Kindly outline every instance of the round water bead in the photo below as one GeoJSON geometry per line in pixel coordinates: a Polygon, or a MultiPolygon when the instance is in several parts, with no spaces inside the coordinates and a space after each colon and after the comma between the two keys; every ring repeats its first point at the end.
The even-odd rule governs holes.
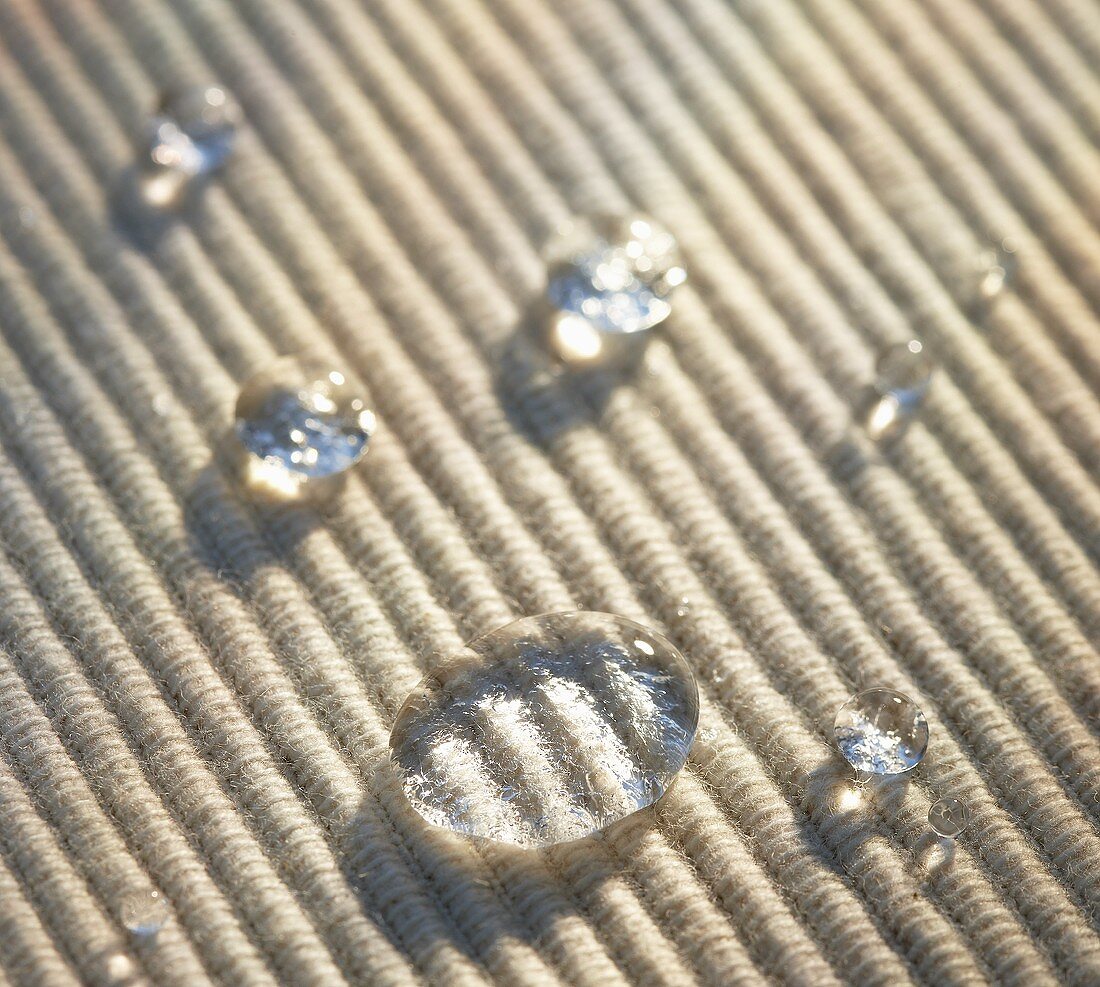
{"type": "Polygon", "coordinates": [[[930,807],[928,815],[929,826],[941,837],[953,839],[958,837],[968,825],[970,816],[969,810],[965,803],[955,798],[945,798],[936,802],[930,807]]]}
{"type": "Polygon", "coordinates": [[[904,694],[885,688],[875,688],[855,694],[839,709],[834,722],[834,735],[838,748],[847,761],[858,770],[881,775],[893,775],[909,771],[922,760],[926,751],[929,737],[927,721],[921,710],[904,694]]]}
{"type": "Polygon", "coordinates": [[[640,214],[626,215],[603,214],[576,220],[560,231],[543,252],[548,271],[546,298],[551,310],[547,329],[548,341],[556,354],[569,363],[599,362],[625,338],[642,334],[666,319],[671,312],[670,295],[687,278],[675,238],[653,219],[640,214]]]}
{"type": "Polygon", "coordinates": [[[376,419],[355,387],[348,380],[343,372],[312,358],[288,357],[276,361],[250,379],[241,390],[236,407],[236,433],[247,454],[247,483],[288,500],[303,496],[308,487],[336,477],[358,462],[366,452],[376,419]]]}
{"type": "Polygon", "coordinates": [[[401,707],[390,740],[393,758],[410,804],[427,822],[469,835],[527,847],[541,847],[583,838],[657,801],[685,763],[696,733],[699,705],[697,684],[684,658],[667,640],[633,621],[600,612],[566,612],[523,618],[476,639],[425,677],[401,707]]]}
{"type": "Polygon", "coordinates": [[[893,345],[884,350],[877,362],[874,389],[877,398],[867,416],[866,426],[871,437],[876,440],[887,440],[898,438],[918,414],[925,400],[934,371],[934,365],[920,340],[912,339],[906,342],[893,345]]]}
{"type": "Polygon", "coordinates": [[[122,923],[130,933],[137,937],[148,938],[156,935],[163,927],[169,918],[170,910],[168,903],[157,891],[136,893],[126,898],[121,905],[121,917],[122,923]]]}
{"type": "Polygon", "coordinates": [[[232,151],[241,117],[240,107],[228,92],[220,86],[211,85],[165,94],[150,123],[143,179],[145,197],[152,205],[168,207],[176,203],[193,180],[210,174],[222,166],[232,151]]]}

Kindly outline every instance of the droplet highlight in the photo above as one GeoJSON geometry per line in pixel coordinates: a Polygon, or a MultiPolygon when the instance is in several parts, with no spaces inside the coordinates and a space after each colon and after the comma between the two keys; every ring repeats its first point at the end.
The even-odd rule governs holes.
{"type": "Polygon", "coordinates": [[[223,166],[233,150],[241,118],[240,108],[229,92],[221,86],[210,85],[165,94],[150,122],[146,150],[141,169],[141,189],[148,206],[167,209],[178,205],[188,191],[197,181],[210,175],[223,166]]]}
{"type": "Polygon", "coordinates": [[[906,342],[893,345],[884,350],[876,363],[876,375],[873,391],[875,396],[865,417],[866,428],[870,437],[877,442],[892,442],[901,437],[918,415],[925,401],[934,374],[934,365],[920,340],[912,339],[906,342]]]}
{"type": "Polygon", "coordinates": [[[687,279],[675,237],[649,216],[635,215],[607,215],[579,218],[561,230],[543,252],[549,273],[545,296],[549,307],[546,334],[552,352],[569,365],[601,363],[621,352],[631,339],[635,341],[670,316],[672,292],[687,279]]]}
{"type": "Polygon", "coordinates": [[[531,848],[581,839],[658,801],[685,763],[697,731],[699,705],[697,682],[683,657],[667,640],[635,622],[614,615],[590,612],[566,612],[523,618],[472,641],[458,654],[444,661],[417,686],[399,711],[390,739],[393,760],[410,804],[429,823],[468,835],[531,848]]]}
{"type": "Polygon", "coordinates": [[[237,437],[246,453],[245,480],[251,489],[283,499],[294,500],[326,488],[329,483],[352,467],[364,456],[375,427],[375,417],[359,390],[350,382],[346,373],[319,360],[289,356],[277,361],[251,378],[240,391],[235,412],[237,437]]]}
{"type": "Polygon", "coordinates": [[[834,737],[838,748],[847,761],[859,771],[881,775],[902,774],[914,768],[924,758],[929,738],[927,719],[915,703],[903,694],[887,688],[875,688],[855,694],[838,710],[834,722],[834,737]]]}
{"type": "Polygon", "coordinates": [[[113,952],[102,956],[96,964],[102,969],[96,971],[97,975],[94,982],[101,982],[111,987],[133,987],[144,986],[147,982],[145,978],[141,976],[138,968],[134,961],[123,952],[113,952]]]}
{"type": "Polygon", "coordinates": [[[956,798],[945,798],[934,803],[929,809],[928,818],[929,825],[939,836],[950,839],[954,839],[961,835],[969,823],[970,813],[966,803],[956,798]]]}
{"type": "Polygon", "coordinates": [[[167,922],[170,914],[170,907],[162,895],[156,891],[135,893],[124,900],[121,906],[121,920],[126,929],[137,938],[151,938],[156,936],[167,922]]]}

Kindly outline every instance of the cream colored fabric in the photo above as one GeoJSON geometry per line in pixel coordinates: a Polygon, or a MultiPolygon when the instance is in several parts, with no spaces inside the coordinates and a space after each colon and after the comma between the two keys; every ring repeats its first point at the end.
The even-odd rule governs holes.
{"type": "Polygon", "coordinates": [[[1084,0],[0,0],[0,980],[14,984],[712,984],[1100,984],[1100,486],[1100,7],[1084,0]],[[576,607],[622,612],[668,633],[697,671],[704,699],[701,734],[688,769],[654,818],[638,818],[603,842],[533,855],[473,846],[417,825],[380,763],[396,707],[433,657],[517,615],[576,607]],[[632,205],[656,215],[680,237],[692,276],[639,374],[610,391],[545,376],[514,337],[542,275],[537,246],[570,213],[632,205]],[[339,506],[326,515],[258,508],[234,492],[224,440],[238,383],[274,356],[312,346],[356,370],[370,386],[381,428],[339,506]],[[249,121],[231,164],[179,221],[139,235],[119,216],[117,192],[158,89],[221,79],[240,99],[249,121]],[[852,796],[828,733],[833,711],[860,685],[904,689],[928,711],[933,742],[911,782],[852,796]],[[941,365],[921,424],[885,456],[866,446],[855,417],[879,350],[916,333],[941,365]],[[1016,287],[986,307],[975,298],[980,256],[991,235],[1019,245],[1016,287]],[[970,803],[974,820],[949,861],[925,822],[930,802],[950,794],[970,803]],[[154,939],[129,936],[123,912],[155,888],[172,908],[154,939]]]}

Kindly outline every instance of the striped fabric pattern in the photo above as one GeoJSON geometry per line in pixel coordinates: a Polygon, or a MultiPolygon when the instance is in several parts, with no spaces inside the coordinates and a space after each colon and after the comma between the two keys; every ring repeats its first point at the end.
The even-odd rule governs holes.
{"type": "Polygon", "coordinates": [[[1100,983],[1100,6],[1078,0],[0,0],[0,984],[618,985],[1100,983]],[[405,694],[439,657],[516,616],[578,607],[620,613],[662,632],[687,656],[702,686],[700,737],[677,784],[659,806],[595,842],[532,853],[476,844],[418,824],[386,767],[387,734],[405,694]],[[691,275],[638,373],[613,389],[545,374],[515,339],[543,276],[538,246],[570,214],[632,207],[654,215],[678,235],[691,275]],[[339,503],[325,513],[257,506],[233,486],[227,431],[239,383],[276,356],[309,347],[354,370],[369,386],[380,429],[339,503]],[[177,221],[137,231],[119,215],[119,189],[159,90],[220,80],[242,103],[248,122],[229,167],[177,221]],[[854,792],[829,736],[833,713],[854,690],[878,684],[911,694],[929,716],[930,753],[908,782],[854,792]],[[920,423],[888,451],[869,446],[856,418],[879,351],[917,334],[941,366],[920,423]],[[975,291],[989,238],[1014,241],[1019,268],[1012,288],[987,305],[975,291]],[[947,795],[971,805],[971,828],[949,853],[927,828],[929,804],[947,795]],[[130,936],[125,909],[156,891],[171,908],[156,937],[130,936]]]}

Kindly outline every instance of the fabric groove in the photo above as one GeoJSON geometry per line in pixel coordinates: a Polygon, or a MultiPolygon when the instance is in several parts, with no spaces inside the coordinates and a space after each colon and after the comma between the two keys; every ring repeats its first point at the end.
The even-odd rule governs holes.
{"type": "Polygon", "coordinates": [[[1100,16],[1078,1],[968,0],[963,6],[715,1],[300,0],[296,4],[31,0],[0,8],[0,702],[1,922],[0,969],[11,983],[113,982],[125,965],[150,982],[457,984],[1090,983],[1100,974],[1098,692],[1100,357],[1092,271],[1100,255],[1091,190],[1100,16]],[[696,667],[703,691],[702,733],[681,781],[658,807],[593,845],[561,847],[538,857],[464,843],[418,825],[383,764],[388,725],[415,678],[467,638],[523,614],[577,606],[618,611],[664,631],[696,667]],[[571,212],[636,204],[670,224],[687,252],[692,278],[639,372],[609,391],[545,374],[517,335],[543,274],[538,245],[571,212]],[[362,376],[381,424],[369,456],[328,511],[272,511],[247,502],[233,486],[229,416],[238,383],[274,356],[310,346],[362,376]],[[248,119],[232,161],[186,212],[154,231],[129,230],[113,196],[158,88],[218,77],[240,98],[248,119]],[[933,750],[908,784],[851,794],[829,737],[831,714],[852,690],[880,682],[911,692],[930,716],[933,750]],[[920,424],[885,456],[859,435],[859,401],[881,347],[916,331],[943,365],[920,424]],[[1019,238],[1018,280],[981,319],[967,308],[966,266],[992,232],[1019,238]],[[119,924],[119,901],[153,884],[173,905],[163,936],[140,943],[119,924]],[[967,799],[974,821],[948,861],[927,828],[927,806],[948,793],[967,799]]]}

